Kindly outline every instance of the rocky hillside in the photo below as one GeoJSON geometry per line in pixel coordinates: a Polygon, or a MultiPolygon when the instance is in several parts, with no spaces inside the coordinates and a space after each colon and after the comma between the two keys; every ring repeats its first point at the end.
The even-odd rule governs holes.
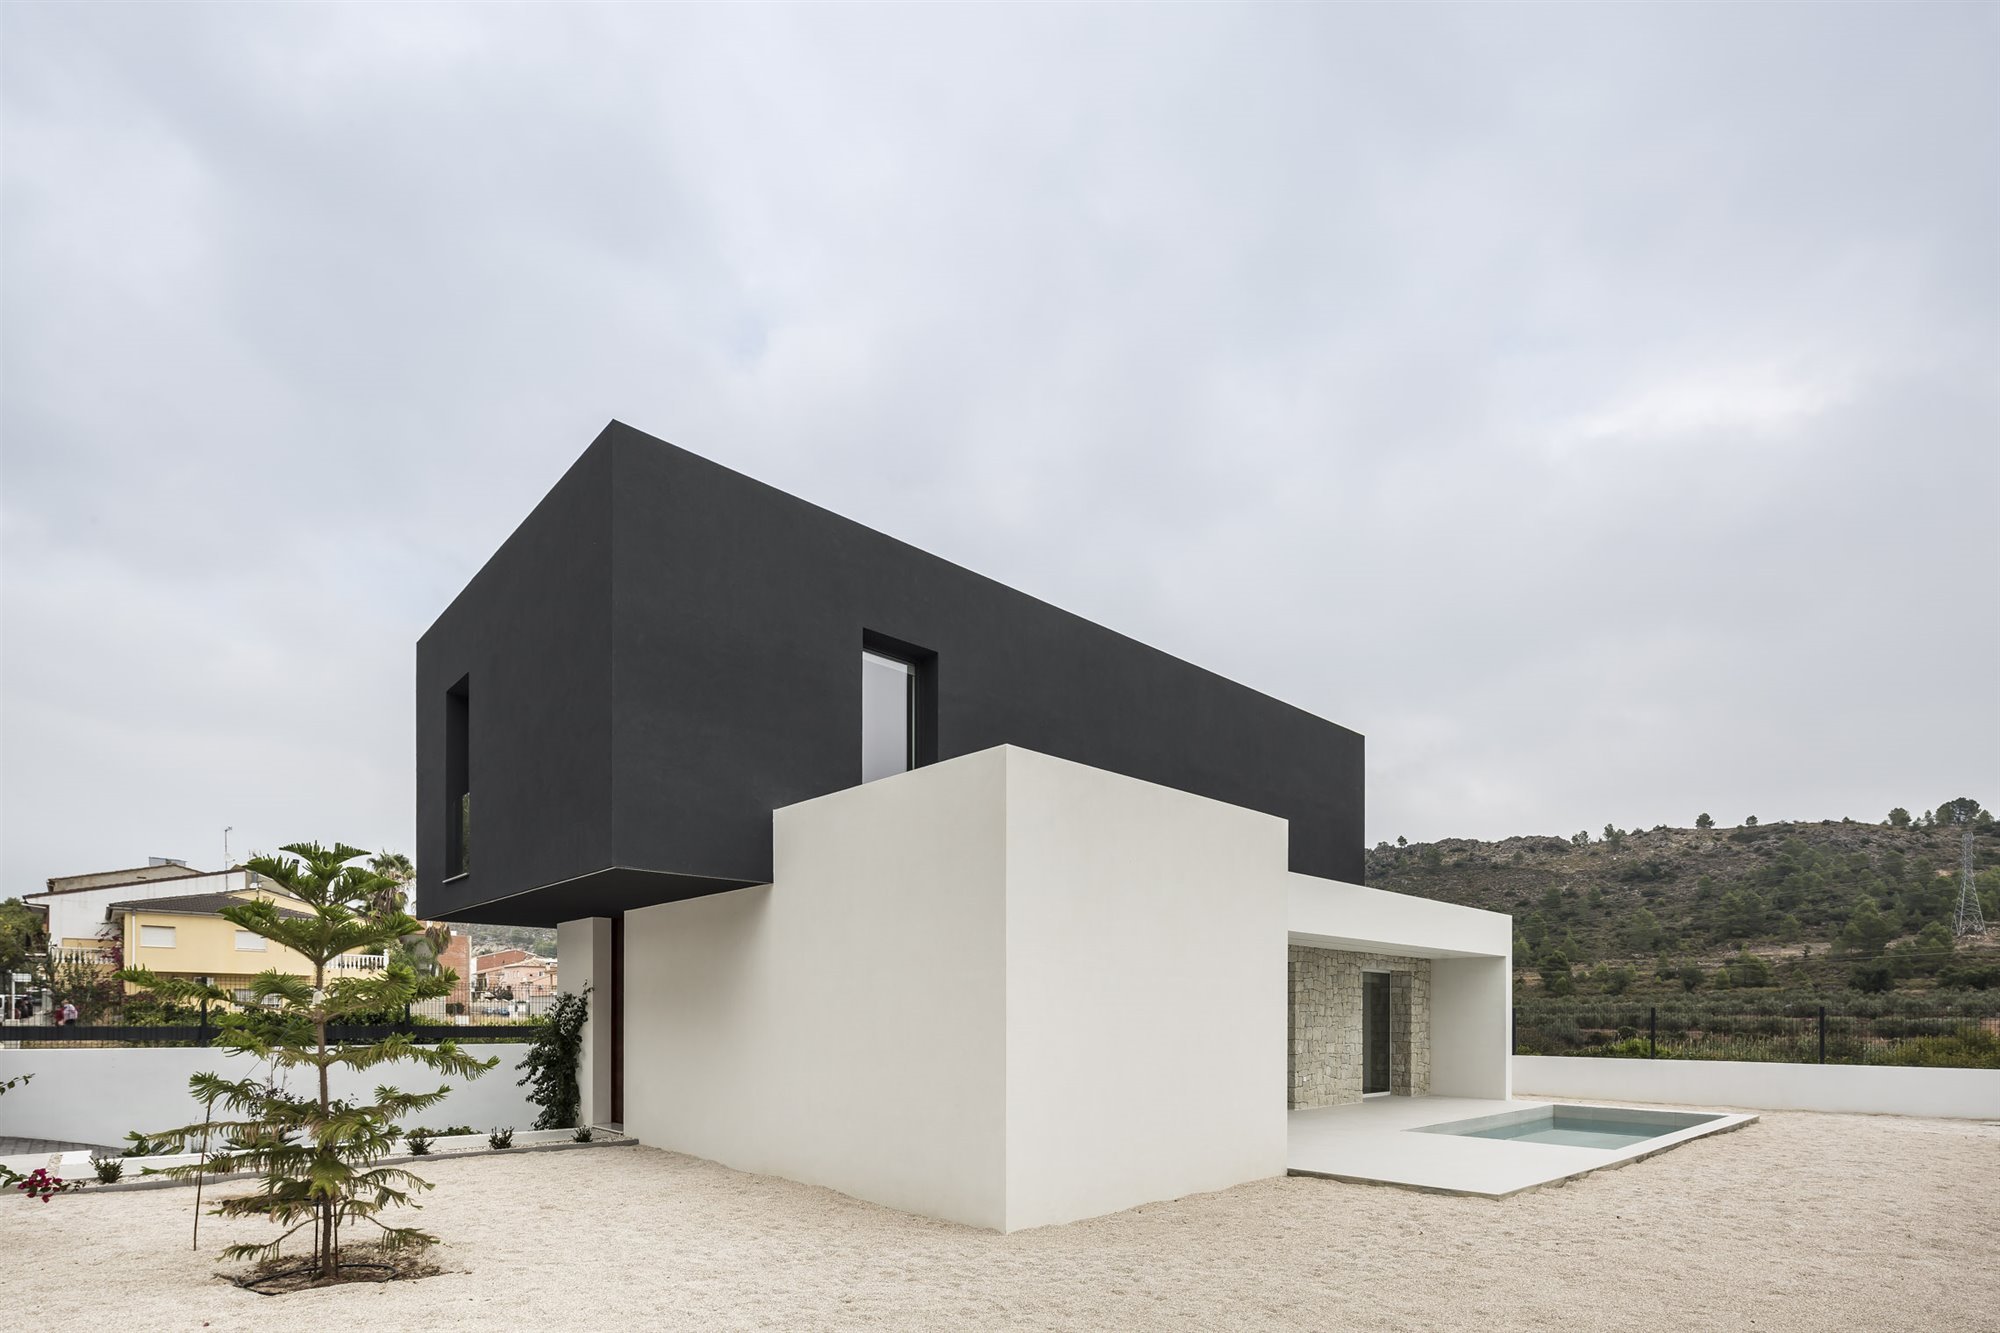
{"type": "MultiPolygon", "coordinates": [[[[1938,928],[1950,929],[1959,893],[1961,832],[1958,826],[1926,826],[1923,817],[1903,826],[1834,821],[1697,829],[1659,827],[1570,837],[1520,836],[1496,842],[1456,839],[1397,847],[1382,843],[1366,858],[1369,885],[1509,913],[1516,917],[1516,964],[1527,965],[1560,947],[1571,963],[1728,955],[1743,949],[1760,954],[1839,952],[1855,961],[1916,949],[1919,935],[1935,954],[1938,928]]],[[[2000,948],[2000,829],[1983,809],[1975,825],[1975,869],[1987,919],[1994,927],[1977,952],[2000,948]]]]}
{"type": "Polygon", "coordinates": [[[509,948],[521,948],[543,957],[554,957],[556,953],[556,933],[553,929],[513,926],[499,926],[479,924],[459,924],[456,928],[468,934],[474,955],[509,948]]]}

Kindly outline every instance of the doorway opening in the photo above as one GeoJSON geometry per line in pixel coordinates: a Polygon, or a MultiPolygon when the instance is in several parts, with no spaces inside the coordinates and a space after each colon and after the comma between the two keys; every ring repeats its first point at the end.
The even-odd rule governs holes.
{"type": "Polygon", "coordinates": [[[1391,973],[1384,971],[1362,971],[1362,1096],[1387,1096],[1391,1091],[1391,973]]]}

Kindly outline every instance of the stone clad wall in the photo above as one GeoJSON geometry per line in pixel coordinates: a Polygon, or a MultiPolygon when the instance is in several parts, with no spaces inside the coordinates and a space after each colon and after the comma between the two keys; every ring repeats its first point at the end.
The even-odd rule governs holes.
{"type": "Polygon", "coordinates": [[[1429,1009],[1431,970],[1430,960],[1291,945],[1289,949],[1290,1025],[1288,1052],[1288,1108],[1297,1109],[1357,1102],[1362,1099],[1362,971],[1390,972],[1391,1092],[1396,1095],[1426,1095],[1430,1077],[1429,1009]]]}
{"type": "Polygon", "coordinates": [[[1408,963],[1409,971],[1392,971],[1390,988],[1391,1092],[1396,1095],[1422,1095],[1428,1092],[1429,1073],[1428,1024],[1429,960],[1394,960],[1408,963]]]}

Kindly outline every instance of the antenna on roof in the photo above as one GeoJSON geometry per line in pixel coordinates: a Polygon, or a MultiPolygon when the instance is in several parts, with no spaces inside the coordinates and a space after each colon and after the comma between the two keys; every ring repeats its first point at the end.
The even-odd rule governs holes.
{"type": "Polygon", "coordinates": [[[1961,803],[1956,810],[1957,821],[1963,825],[1961,868],[1961,891],[1957,911],[1954,934],[1958,937],[1976,936],[1985,934],[1985,925],[1974,878],[1974,809],[1968,807],[1969,803],[1961,803]]]}
{"type": "Polygon", "coordinates": [[[225,826],[222,832],[223,840],[223,854],[222,871],[227,872],[231,867],[229,848],[229,835],[233,830],[233,826],[225,826]]]}

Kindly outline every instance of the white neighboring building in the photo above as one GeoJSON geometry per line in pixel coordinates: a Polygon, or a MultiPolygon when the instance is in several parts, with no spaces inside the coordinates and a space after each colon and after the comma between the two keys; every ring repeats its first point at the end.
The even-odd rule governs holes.
{"type": "Polygon", "coordinates": [[[178,898],[192,895],[237,893],[262,886],[261,876],[240,868],[223,872],[202,872],[177,863],[167,862],[142,868],[49,879],[47,891],[24,896],[23,902],[44,912],[50,948],[97,950],[111,905],[158,898],[178,898]]]}
{"type": "MultiPolygon", "coordinates": [[[[1285,820],[1005,745],[786,807],[774,813],[775,882],[627,912],[623,978],[624,1128],[645,1143],[837,1189],[898,1208],[1003,1231],[1064,1222],[1285,1172],[1288,1109],[1374,1095],[1367,1064],[1380,1066],[1386,1094],[1507,1098],[1510,918],[1290,872],[1285,820]]],[[[608,922],[563,925],[564,983],[610,993],[608,922]]],[[[610,1094],[599,1050],[586,1087],[598,1120],[610,1094]]]]}

